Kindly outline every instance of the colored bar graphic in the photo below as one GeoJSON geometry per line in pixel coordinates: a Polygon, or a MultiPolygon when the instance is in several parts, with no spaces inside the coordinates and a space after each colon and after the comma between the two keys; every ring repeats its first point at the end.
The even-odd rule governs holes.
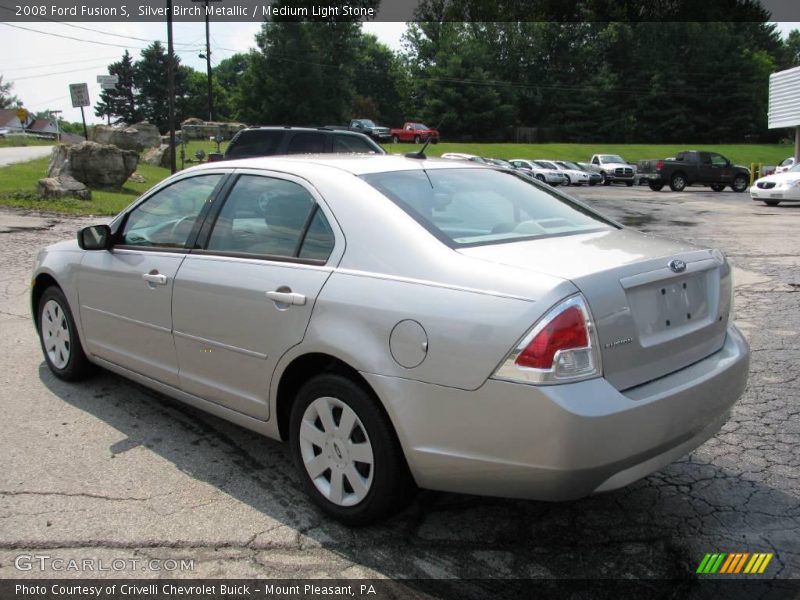
{"type": "Polygon", "coordinates": [[[767,566],[773,557],[773,553],[741,553],[707,553],[697,568],[696,573],[701,574],[763,574],[767,566]]]}

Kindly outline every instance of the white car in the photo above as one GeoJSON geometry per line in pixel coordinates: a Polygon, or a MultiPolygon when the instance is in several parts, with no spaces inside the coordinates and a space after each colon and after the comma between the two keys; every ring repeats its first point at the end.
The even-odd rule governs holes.
{"type": "Polygon", "coordinates": [[[800,202],[800,164],[796,164],[787,171],[771,175],[758,179],[750,189],[751,198],[755,201],[761,201],[770,206],[775,206],[782,202],[800,202]]]}
{"type": "Polygon", "coordinates": [[[586,172],[570,168],[556,161],[537,159],[533,161],[545,168],[554,169],[563,173],[567,177],[566,185],[574,185],[579,186],[585,184],[589,185],[589,174],[586,172]]]}
{"type": "Polygon", "coordinates": [[[488,164],[486,160],[479,156],[466,153],[445,153],[441,155],[441,158],[456,160],[465,160],[484,164],[488,164]]]}
{"type": "Polygon", "coordinates": [[[775,169],[775,174],[777,174],[789,171],[795,164],[794,157],[788,157],[778,165],[775,169]]]}
{"type": "Polygon", "coordinates": [[[516,168],[530,171],[536,179],[554,186],[561,185],[567,185],[567,178],[565,174],[556,169],[545,168],[539,165],[534,161],[526,159],[512,159],[508,161],[516,168]]]}

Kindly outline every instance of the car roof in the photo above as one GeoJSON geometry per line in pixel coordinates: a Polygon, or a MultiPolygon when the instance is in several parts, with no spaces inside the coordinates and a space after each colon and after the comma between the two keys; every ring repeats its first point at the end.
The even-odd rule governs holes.
{"type": "Polygon", "coordinates": [[[395,171],[430,169],[477,168],[493,168],[489,165],[466,161],[456,161],[448,159],[432,158],[421,159],[417,158],[410,158],[400,155],[354,154],[299,154],[297,155],[280,155],[264,157],[258,157],[207,163],[191,168],[195,170],[229,168],[274,170],[291,172],[295,170],[304,170],[309,166],[334,168],[355,175],[395,171]]]}

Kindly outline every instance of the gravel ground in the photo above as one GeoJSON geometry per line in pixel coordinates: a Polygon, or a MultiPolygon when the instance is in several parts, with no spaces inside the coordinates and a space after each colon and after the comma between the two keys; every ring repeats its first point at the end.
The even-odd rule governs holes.
{"type": "Polygon", "coordinates": [[[715,193],[697,187],[683,193],[651,192],[645,187],[596,187],[569,190],[607,214],[640,230],[722,248],[736,265],[736,320],[751,342],[753,353],[750,383],[724,430],[689,456],[624,490],[557,505],[422,491],[408,510],[383,524],[350,530],[324,517],[305,499],[284,446],[148,391],[108,373],[76,386],[54,379],[44,366],[28,309],[29,274],[36,249],[71,235],[89,219],[22,218],[16,213],[1,213],[0,326],[3,332],[0,443],[0,578],[82,576],[493,578],[691,577],[705,552],[775,552],[765,577],[800,578],[800,400],[799,372],[800,206],[768,207],[751,202],[747,194],[715,193]],[[15,557],[36,554],[61,558],[194,560],[187,571],[144,570],[140,562],[113,573],[17,570],[15,557]]]}

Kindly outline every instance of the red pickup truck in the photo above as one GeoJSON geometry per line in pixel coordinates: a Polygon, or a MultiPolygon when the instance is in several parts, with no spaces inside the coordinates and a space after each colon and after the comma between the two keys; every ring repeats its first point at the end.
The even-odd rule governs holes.
{"type": "Polygon", "coordinates": [[[418,143],[427,141],[430,137],[432,143],[438,143],[439,139],[439,132],[435,129],[430,128],[422,123],[412,122],[406,122],[402,128],[394,128],[390,130],[390,133],[393,143],[404,142],[409,142],[418,143]]]}

